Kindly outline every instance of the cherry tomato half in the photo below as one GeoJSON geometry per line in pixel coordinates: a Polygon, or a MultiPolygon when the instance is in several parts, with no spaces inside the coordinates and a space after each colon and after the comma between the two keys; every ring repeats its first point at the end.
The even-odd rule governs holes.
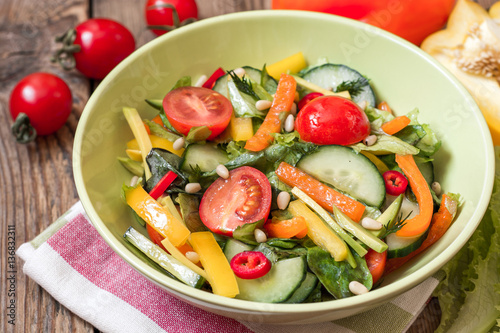
{"type": "Polygon", "coordinates": [[[165,29],[152,29],[153,33],[159,36],[180,26],[198,19],[198,9],[195,0],[147,0],[145,7],[145,16],[148,26],[163,26],[165,29]],[[173,6],[177,13],[179,22],[175,22],[173,10],[167,6],[173,6]]]}
{"type": "Polygon", "coordinates": [[[245,251],[237,254],[231,259],[230,265],[232,269],[236,276],[243,279],[254,279],[262,277],[270,271],[272,264],[268,258],[261,252],[257,251],[245,251]]]}
{"type": "Polygon", "coordinates": [[[10,96],[9,104],[11,116],[15,121],[20,113],[26,114],[29,119],[30,125],[36,130],[36,134],[41,135],[48,135],[55,132],[64,125],[70,115],[72,108],[72,94],[67,84],[59,77],[49,73],[39,72],[27,76],[17,83],[10,96]]]}
{"type": "Polygon", "coordinates": [[[395,170],[390,170],[385,172],[384,172],[383,176],[386,188],[386,192],[390,195],[397,196],[405,192],[408,185],[408,181],[406,177],[401,173],[395,170]]]}
{"type": "Polygon", "coordinates": [[[218,136],[228,126],[233,110],[231,102],[224,96],[217,92],[207,88],[186,86],[178,88],[171,91],[166,95],[163,101],[163,106],[166,116],[173,127],[182,134],[187,135],[189,131],[192,127],[207,126],[212,133],[206,140],[211,140],[218,136]]]}
{"type": "Polygon", "coordinates": [[[295,124],[295,128],[299,133],[302,140],[314,143],[320,145],[329,145],[333,144],[340,145],[348,145],[356,143],[362,140],[370,134],[370,123],[364,111],[355,103],[348,99],[336,96],[326,96],[316,98],[306,104],[302,110],[298,113],[295,124]]]}
{"type": "Polygon", "coordinates": [[[365,257],[368,268],[372,276],[373,281],[373,285],[380,279],[384,272],[387,258],[387,251],[379,253],[370,248],[365,256],[365,257]]]}
{"type": "Polygon", "coordinates": [[[78,25],[75,29],[76,33],[76,37],[73,44],[80,45],[80,51],[73,53],[76,68],[87,77],[95,79],[102,79],[117,65],[135,50],[135,41],[133,36],[129,30],[119,23],[109,19],[99,18],[90,19],[78,25]]]}
{"type": "Polygon", "coordinates": [[[268,217],[270,210],[272,198],[271,186],[266,176],[260,171],[252,167],[244,166],[230,171],[228,179],[218,178],[205,192],[201,200],[199,212],[201,221],[213,232],[225,235],[231,236],[233,232],[238,226],[259,221],[268,217]]]}

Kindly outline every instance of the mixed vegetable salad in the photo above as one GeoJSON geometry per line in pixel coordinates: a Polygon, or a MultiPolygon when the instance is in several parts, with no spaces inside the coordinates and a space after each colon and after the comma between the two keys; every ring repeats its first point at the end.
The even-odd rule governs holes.
{"type": "Polygon", "coordinates": [[[342,298],[365,293],[380,284],[384,275],[396,269],[438,240],[452,223],[459,203],[458,194],[444,193],[434,178],[432,157],[440,147],[440,141],[429,126],[418,122],[418,109],[396,117],[386,102],[378,102],[368,79],[348,66],[323,61],[307,68],[301,53],[260,69],[247,66],[226,71],[221,68],[193,83],[190,76],[182,77],[162,99],[146,101],[159,112],[152,120],[142,119],[134,108],[122,109],[135,138],[127,143],[126,156],[118,159],[134,176],[131,183],[123,186],[123,196],[142,226],[131,226],[123,237],[166,274],[193,287],[211,291],[218,295],[260,302],[304,303],[342,298]]]}

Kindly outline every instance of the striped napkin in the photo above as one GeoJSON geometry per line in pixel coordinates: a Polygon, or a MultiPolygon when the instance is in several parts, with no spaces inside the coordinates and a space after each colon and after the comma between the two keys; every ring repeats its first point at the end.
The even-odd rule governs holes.
{"type": "Polygon", "coordinates": [[[306,331],[352,333],[352,332],[393,333],[405,332],[424,307],[432,292],[438,284],[437,278],[431,278],[385,305],[361,314],[331,322],[293,326],[285,326],[257,323],[241,322],[218,315],[210,313],[187,304],[170,295],[135,271],[108,246],[91,224],[80,202],[73,207],[33,240],[20,246],[16,253],[24,262],[23,271],[68,309],[103,332],[221,332],[290,333],[306,331]]]}

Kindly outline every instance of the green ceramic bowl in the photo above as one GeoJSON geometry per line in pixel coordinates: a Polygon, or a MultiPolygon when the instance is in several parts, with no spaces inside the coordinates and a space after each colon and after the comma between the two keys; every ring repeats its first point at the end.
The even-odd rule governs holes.
{"type": "Polygon", "coordinates": [[[171,32],[140,48],[115,68],[100,84],[89,100],[81,117],[74,144],[73,166],[76,184],[81,201],[95,227],[109,245],[126,261],[138,271],[173,295],[200,308],[237,319],[273,323],[309,323],[337,319],[367,310],[390,300],[420,283],[433,274],[461,248],[475,230],[487,207],[493,185],[494,159],[492,142],[484,119],[472,98],[453,76],[429,56],[413,45],[391,34],[355,21],[325,14],[293,11],[255,11],[227,15],[204,20],[171,32]],[[440,136],[443,144],[435,159],[436,177],[446,191],[460,193],[464,201],[457,219],[442,239],[424,253],[385,279],[381,287],[366,294],[345,299],[313,304],[265,304],[227,298],[191,288],[164,275],[139,258],[122,237],[128,226],[140,227],[120,197],[121,185],[130,179],[130,175],[117,161],[117,156],[124,156],[125,142],[133,137],[120,108],[125,106],[136,107],[145,118],[154,116],[154,111],[144,102],[144,98],[162,98],[180,76],[190,75],[195,79],[204,74],[208,75],[220,66],[229,69],[247,65],[259,68],[265,63],[270,64],[299,51],[303,52],[309,62],[314,63],[318,58],[327,57],[331,62],[345,64],[356,69],[370,79],[379,100],[387,100],[396,113],[404,114],[418,106],[420,113],[420,120],[430,124],[440,136]]]}

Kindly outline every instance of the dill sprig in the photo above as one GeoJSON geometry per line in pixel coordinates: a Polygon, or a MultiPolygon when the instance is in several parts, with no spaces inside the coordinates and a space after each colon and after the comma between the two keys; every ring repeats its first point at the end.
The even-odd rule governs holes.
{"type": "Polygon", "coordinates": [[[348,91],[351,96],[354,97],[360,94],[364,86],[368,85],[368,81],[369,80],[364,77],[362,77],[352,81],[344,81],[342,82],[336,87],[335,92],[348,91]]]}
{"type": "Polygon", "coordinates": [[[412,213],[414,211],[410,211],[407,216],[403,218],[403,217],[401,214],[398,218],[398,219],[392,226],[388,227],[384,225],[383,228],[385,231],[382,237],[379,238],[383,239],[385,238],[390,234],[395,233],[401,229],[406,223],[407,220],[412,213]]]}
{"type": "Polygon", "coordinates": [[[250,79],[245,76],[241,78],[237,75],[233,72],[235,71],[229,70],[228,73],[232,79],[236,86],[239,91],[244,93],[250,96],[256,100],[256,101],[260,99],[253,89],[252,86],[250,79]]]}

